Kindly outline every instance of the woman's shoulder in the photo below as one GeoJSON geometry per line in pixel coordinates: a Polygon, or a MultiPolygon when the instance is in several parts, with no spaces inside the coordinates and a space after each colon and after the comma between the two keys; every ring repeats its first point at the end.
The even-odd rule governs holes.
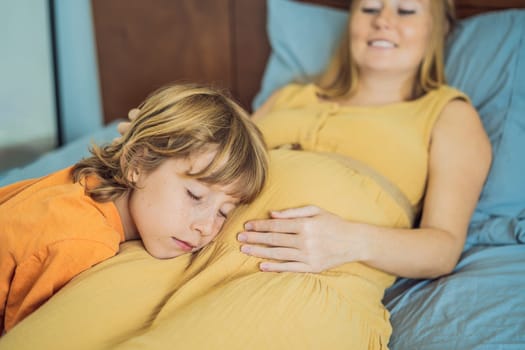
{"type": "Polygon", "coordinates": [[[427,94],[427,96],[433,98],[441,100],[449,101],[456,100],[462,100],[470,104],[470,99],[467,94],[460,90],[452,86],[448,85],[441,85],[441,86],[433,90],[427,94]]]}
{"type": "Polygon", "coordinates": [[[275,92],[275,98],[273,106],[277,108],[288,107],[292,107],[296,105],[303,105],[310,102],[317,100],[317,87],[313,84],[307,84],[291,83],[284,86],[275,92]]]}

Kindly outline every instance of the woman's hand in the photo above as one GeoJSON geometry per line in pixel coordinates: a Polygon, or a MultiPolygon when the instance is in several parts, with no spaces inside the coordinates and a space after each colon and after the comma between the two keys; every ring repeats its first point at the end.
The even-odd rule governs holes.
{"type": "Polygon", "coordinates": [[[253,220],[245,224],[245,231],[238,234],[238,240],[242,242],[241,251],[249,255],[274,260],[261,263],[260,267],[262,271],[283,272],[321,272],[348,262],[359,260],[362,243],[359,243],[360,231],[356,229],[359,225],[347,221],[335,215],[315,206],[303,207],[271,212],[271,218],[264,220],[253,220]]]}
{"type": "Polygon", "coordinates": [[[128,112],[128,117],[129,121],[126,121],[118,123],[117,127],[117,131],[122,135],[124,135],[129,129],[131,125],[131,121],[132,121],[137,118],[140,113],[140,110],[136,108],[132,109],[128,112]]]}

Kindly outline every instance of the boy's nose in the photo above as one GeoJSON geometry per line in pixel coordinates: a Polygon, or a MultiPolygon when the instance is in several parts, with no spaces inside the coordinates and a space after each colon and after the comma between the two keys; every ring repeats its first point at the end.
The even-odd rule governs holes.
{"type": "Polygon", "coordinates": [[[216,229],[215,226],[215,215],[211,214],[207,214],[209,215],[203,215],[195,221],[193,225],[193,229],[197,231],[201,237],[206,237],[214,234],[216,229]]]}

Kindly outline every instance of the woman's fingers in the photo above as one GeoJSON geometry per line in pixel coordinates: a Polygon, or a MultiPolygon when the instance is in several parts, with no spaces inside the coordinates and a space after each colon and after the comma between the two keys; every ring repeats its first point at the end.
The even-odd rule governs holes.
{"type": "Polygon", "coordinates": [[[301,254],[299,250],[293,248],[273,247],[267,247],[255,245],[244,245],[240,247],[242,252],[248,255],[257,257],[265,259],[277,260],[282,261],[301,261],[301,254]]]}
{"type": "Polygon", "coordinates": [[[140,109],[134,108],[128,112],[128,117],[131,121],[135,119],[139,116],[140,112],[140,109]]]}
{"type": "Polygon", "coordinates": [[[282,211],[268,219],[248,221],[245,225],[245,230],[238,235],[238,240],[242,242],[241,251],[248,255],[270,260],[261,263],[261,271],[281,272],[285,271],[296,272],[307,272],[318,273],[348,261],[349,256],[353,260],[360,260],[353,250],[350,256],[348,252],[356,247],[352,240],[348,241],[349,233],[357,231],[349,223],[337,216],[315,206],[289,209],[282,211]]]}
{"type": "Polygon", "coordinates": [[[272,218],[288,219],[295,218],[301,218],[310,217],[321,214],[321,210],[319,207],[310,205],[310,206],[299,207],[277,211],[272,211],[270,214],[272,218]]]}
{"type": "Polygon", "coordinates": [[[259,266],[262,271],[267,272],[295,272],[300,273],[315,272],[319,272],[313,270],[310,266],[304,263],[298,262],[284,262],[280,263],[276,262],[262,262],[259,266]]]}
{"type": "MultiPolygon", "coordinates": [[[[140,113],[140,109],[134,108],[129,111],[128,114],[129,121],[125,121],[117,123],[117,130],[120,135],[123,135],[130,129],[131,125],[131,121],[132,121],[138,117],[140,113]]],[[[117,142],[121,140],[121,137],[118,137],[113,140],[113,142],[117,142]]]]}
{"type": "Polygon", "coordinates": [[[119,122],[117,125],[117,131],[122,135],[124,135],[129,129],[131,125],[131,123],[126,121],[127,122],[119,122]]]}
{"type": "Polygon", "coordinates": [[[238,239],[240,242],[252,244],[261,244],[269,246],[278,247],[287,247],[298,248],[299,238],[296,234],[279,233],[271,232],[243,232],[238,235],[238,239]]]}
{"type": "Polygon", "coordinates": [[[289,233],[298,233],[302,228],[302,223],[300,219],[296,220],[292,219],[265,219],[261,220],[255,220],[247,222],[244,226],[245,230],[249,231],[266,232],[289,233]]]}

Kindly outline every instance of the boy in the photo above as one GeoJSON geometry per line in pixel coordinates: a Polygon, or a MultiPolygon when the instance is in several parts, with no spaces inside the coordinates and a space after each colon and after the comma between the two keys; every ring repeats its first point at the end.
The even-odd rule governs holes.
{"type": "Polygon", "coordinates": [[[229,212],[239,204],[249,203],[260,193],[266,179],[267,157],[265,145],[260,133],[240,106],[218,91],[194,85],[174,85],[158,90],[140,106],[140,113],[123,137],[104,147],[93,145],[90,156],[71,167],[41,178],[22,181],[0,189],[0,331],[9,330],[41,305],[76,275],[94,265],[116,254],[120,243],[128,240],[141,239],[146,250],[155,258],[171,258],[198,250],[207,244],[217,235],[229,212]]]}

